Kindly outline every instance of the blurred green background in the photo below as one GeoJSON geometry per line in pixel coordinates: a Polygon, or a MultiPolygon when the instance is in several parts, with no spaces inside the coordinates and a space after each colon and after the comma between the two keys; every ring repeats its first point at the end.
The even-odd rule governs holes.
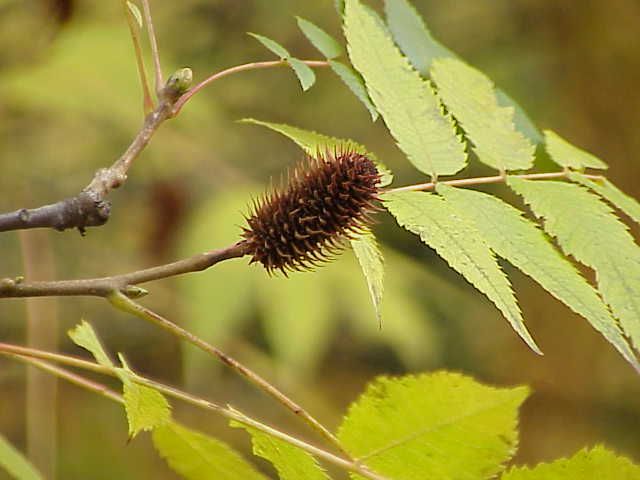
{"type": "MultiPolygon", "coordinates": [[[[224,349],[280,386],[331,428],[337,425],[346,406],[373,376],[444,368],[465,372],[484,382],[501,385],[529,384],[535,392],[523,407],[518,463],[533,463],[573,453],[580,447],[602,442],[640,462],[640,379],[591,326],[506,264],[531,332],[547,355],[540,358],[527,349],[492,305],[408,232],[400,230],[388,215],[381,214],[375,229],[382,243],[387,273],[384,327],[379,331],[363,279],[351,252],[316,272],[271,279],[243,259],[225,263],[206,272],[149,284],[152,294],[142,302],[224,349]]],[[[113,215],[107,226],[90,230],[85,238],[73,231],[35,233],[40,254],[52,253],[51,275],[60,278],[106,275],[133,270],[226,245],[236,239],[250,198],[303,155],[290,141],[259,127],[235,123],[245,117],[287,123],[364,143],[396,173],[396,185],[425,181],[400,154],[380,120],[373,125],[366,110],[330,71],[317,71],[318,83],[305,94],[287,68],[249,72],[221,80],[193,99],[178,118],[164,125],[137,161],[124,188],[112,193],[113,215]]],[[[109,164],[124,150],[142,122],[142,104],[133,55],[120,2],[2,0],[0,8],[0,211],[39,205],[78,193],[98,168],[109,164]]],[[[639,3],[635,0],[460,0],[456,2],[414,0],[436,37],[491,77],[527,110],[537,125],[553,129],[610,163],[609,178],[625,191],[639,198],[640,97],[634,93],[640,81],[639,3]]],[[[293,16],[300,14],[339,36],[340,26],[332,1],[298,2],[291,0],[186,0],[152,3],[165,71],[190,65],[197,80],[229,66],[272,57],[244,32],[255,31],[279,40],[298,58],[320,58],[298,30],[293,16]]],[[[58,350],[81,355],[64,333],[83,317],[92,323],[111,352],[123,351],[136,369],[155,378],[236,407],[287,430],[307,435],[284,409],[201,353],[96,299],[64,298],[56,300],[58,350]]],[[[64,383],[60,385],[57,406],[57,479],[176,479],[143,435],[127,445],[125,417],[120,406],[64,383]]],[[[0,358],[0,432],[21,448],[25,448],[25,368],[0,358]]],[[[189,425],[215,434],[247,452],[248,439],[213,416],[176,404],[176,416],[189,425]]],[[[24,344],[26,317],[24,300],[0,301],[0,340],[24,344]]],[[[24,273],[19,234],[0,235],[0,276],[24,273]]],[[[476,162],[463,175],[489,174],[476,162]]],[[[554,168],[543,160],[536,163],[539,171],[554,168]]],[[[39,405],[51,407],[53,400],[42,398],[39,405]]],[[[488,191],[507,194],[498,186],[488,191]]]]}

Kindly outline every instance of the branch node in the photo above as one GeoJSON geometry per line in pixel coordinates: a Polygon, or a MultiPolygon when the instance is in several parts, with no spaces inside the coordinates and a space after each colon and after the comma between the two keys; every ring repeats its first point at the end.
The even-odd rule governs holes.
{"type": "Polygon", "coordinates": [[[172,104],[182,95],[189,90],[193,80],[193,73],[191,69],[186,67],[178,70],[169,77],[164,87],[160,90],[159,95],[161,102],[165,101],[172,104]]]}
{"type": "Polygon", "coordinates": [[[140,298],[145,296],[149,293],[147,289],[133,285],[128,285],[120,291],[130,299],[140,298]]]}

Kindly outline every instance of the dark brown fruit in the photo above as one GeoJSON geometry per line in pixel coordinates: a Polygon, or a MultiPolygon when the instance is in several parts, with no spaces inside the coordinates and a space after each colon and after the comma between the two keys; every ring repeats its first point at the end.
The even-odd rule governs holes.
{"type": "Polygon", "coordinates": [[[364,155],[350,151],[339,153],[326,153],[315,158],[309,157],[290,174],[285,188],[268,193],[253,205],[253,211],[247,219],[248,227],[244,229],[243,235],[247,250],[252,257],[251,263],[260,262],[270,274],[278,269],[286,275],[288,271],[309,269],[321,262],[329,260],[344,247],[346,241],[358,233],[371,222],[370,214],[375,211],[380,177],[375,164],[364,155]]]}

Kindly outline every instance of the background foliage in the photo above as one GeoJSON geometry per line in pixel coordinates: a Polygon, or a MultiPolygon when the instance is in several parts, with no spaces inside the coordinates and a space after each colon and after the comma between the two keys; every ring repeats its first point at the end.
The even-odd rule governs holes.
{"type": "MultiPolygon", "coordinates": [[[[311,275],[297,275],[295,281],[265,281],[263,272],[234,261],[188,278],[157,283],[149,303],[264,372],[330,424],[337,425],[344,407],[355,398],[365,381],[377,373],[442,367],[461,370],[495,384],[529,383],[536,393],[523,407],[518,462],[535,462],[573,453],[584,445],[602,441],[621,452],[640,459],[638,419],[640,388],[631,368],[586,323],[523,276],[510,270],[528,326],[547,355],[539,359],[521,343],[487,301],[389,218],[374,228],[382,242],[387,268],[384,329],[380,332],[353,254],[311,275]]],[[[137,164],[125,189],[113,196],[115,214],[108,226],[82,239],[73,233],[51,234],[59,276],[86,276],[123,271],[222,245],[236,238],[248,197],[301,156],[295,146],[266,130],[232,122],[248,116],[279,121],[358,140],[376,152],[396,172],[398,184],[423,180],[402,157],[380,121],[371,124],[370,115],[331,72],[318,72],[318,83],[304,96],[290,71],[251,72],[219,83],[189,104],[181,117],[164,126],[137,164]]],[[[0,37],[13,47],[0,53],[0,209],[45,202],[68,195],[121,152],[140,122],[139,90],[128,37],[117,2],[75,2],[70,19],[64,19],[66,2],[8,2],[0,4],[0,37]],[[59,23],[50,22],[52,8],[58,13],[59,23]]],[[[638,18],[640,6],[630,0],[587,1],[577,10],[570,1],[546,3],[528,0],[490,2],[468,0],[450,6],[445,2],[414,2],[434,32],[447,45],[480,68],[522,104],[538,124],[549,127],[597,154],[611,165],[609,178],[637,199],[640,170],[633,154],[640,146],[630,127],[638,122],[638,100],[625,94],[640,78],[640,60],[633,46],[633,18],[638,18]]],[[[298,2],[235,2],[186,0],[178,5],[154,4],[161,46],[170,66],[190,65],[199,77],[226,66],[271,57],[245,31],[256,31],[278,40],[297,58],[320,58],[299,32],[293,15],[302,15],[339,36],[339,24],[331,1],[305,5],[303,12],[298,2]]],[[[193,350],[92,300],[60,299],[61,333],[83,315],[102,328],[104,341],[126,353],[127,359],[151,375],[177,384],[186,379],[190,388],[223,401],[241,398],[240,405],[284,426],[290,421],[250,388],[193,350]]],[[[148,440],[141,437],[124,446],[121,433],[127,428],[119,408],[63,384],[59,408],[60,478],[75,478],[90,470],[106,478],[176,478],[152,452],[148,440]],[[107,450],[85,443],[90,431],[110,444],[107,450]]],[[[22,404],[22,368],[3,361],[1,371],[0,430],[19,446],[24,425],[14,406],[22,404]]],[[[20,301],[0,304],[0,336],[18,342],[23,339],[24,311],[20,301]]],[[[186,423],[226,434],[231,445],[248,448],[242,432],[227,432],[222,423],[189,410],[178,414],[186,423]]],[[[0,236],[2,274],[22,272],[16,234],[0,236]]],[[[469,174],[487,172],[473,162],[469,174]]],[[[75,350],[61,334],[62,349],[75,350]]],[[[543,170],[551,162],[543,158],[536,165],[543,170]]]]}

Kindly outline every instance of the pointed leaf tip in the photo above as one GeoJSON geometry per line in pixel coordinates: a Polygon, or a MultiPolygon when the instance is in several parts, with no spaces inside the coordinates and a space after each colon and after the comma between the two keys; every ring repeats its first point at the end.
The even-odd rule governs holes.
{"type": "Polygon", "coordinates": [[[534,352],[543,354],[526,328],[519,306],[508,279],[500,267],[493,253],[475,226],[456,212],[455,208],[441,196],[432,193],[414,192],[398,192],[383,195],[384,205],[396,219],[399,225],[420,237],[422,241],[432,248],[455,270],[495,304],[514,329],[534,352]]]}

